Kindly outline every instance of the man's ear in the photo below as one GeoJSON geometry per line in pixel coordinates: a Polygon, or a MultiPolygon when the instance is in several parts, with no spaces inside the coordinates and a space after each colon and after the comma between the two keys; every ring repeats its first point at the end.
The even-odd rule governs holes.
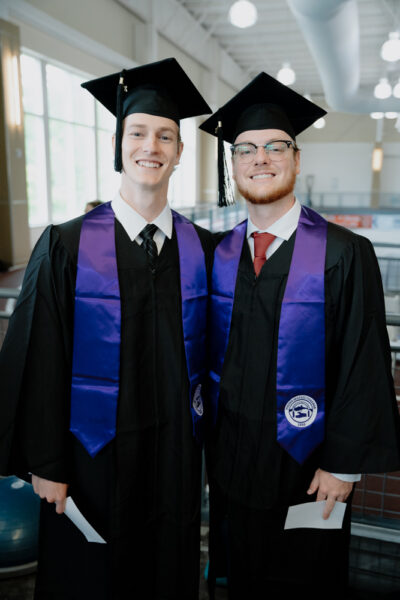
{"type": "Polygon", "coordinates": [[[296,172],[297,176],[299,174],[301,169],[300,168],[300,150],[298,150],[295,154],[295,158],[296,172]]]}
{"type": "Polygon", "coordinates": [[[232,173],[232,179],[236,182],[235,172],[235,168],[233,156],[231,156],[232,173]]]}
{"type": "Polygon", "coordinates": [[[177,165],[179,164],[182,153],[183,152],[184,144],[182,141],[180,141],[178,147],[177,156],[175,161],[175,165],[177,165]]]}

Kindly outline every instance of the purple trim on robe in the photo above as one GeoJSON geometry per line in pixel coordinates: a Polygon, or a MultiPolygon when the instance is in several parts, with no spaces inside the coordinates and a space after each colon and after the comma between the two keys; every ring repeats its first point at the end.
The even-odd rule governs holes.
{"type": "Polygon", "coordinates": [[[115,245],[114,214],[110,203],[106,203],[89,212],[83,219],[80,240],[76,283],[74,321],[74,340],[71,397],[71,413],[70,430],[81,442],[91,456],[95,456],[109,441],[115,437],[117,406],[119,390],[120,343],[121,318],[120,297],[115,245]]]}
{"type": "MultiPolygon", "coordinates": [[[[121,309],[115,243],[115,216],[110,203],[106,203],[89,212],[83,220],[79,247],[75,302],[73,365],[71,396],[71,415],[70,430],[81,442],[91,456],[95,456],[105,445],[115,437],[119,386],[121,327],[121,309]]],[[[204,253],[195,228],[186,218],[172,210],[179,251],[184,344],[190,385],[190,408],[193,425],[193,432],[197,440],[201,441],[203,407],[201,388],[205,374],[205,347],[207,298],[208,292],[204,253]]]]}
{"type": "Polygon", "coordinates": [[[232,315],[236,282],[240,257],[247,230],[247,219],[239,224],[224,237],[215,250],[210,299],[210,316],[211,350],[209,379],[212,423],[215,424],[217,418],[220,380],[228,342],[232,315]]]}
{"type": "Polygon", "coordinates": [[[174,226],[177,236],[179,252],[181,288],[183,333],[187,367],[190,386],[189,394],[190,408],[193,426],[193,434],[198,442],[202,442],[202,419],[203,413],[202,386],[205,376],[207,313],[208,292],[207,277],[204,254],[199,237],[192,223],[182,215],[172,211],[174,226]]]}
{"type": "MultiPolygon", "coordinates": [[[[302,462],[323,441],[324,433],[325,360],[325,317],[324,276],[326,245],[327,223],[320,215],[311,209],[302,207],[297,229],[295,245],[281,311],[278,347],[277,382],[278,414],[278,441],[298,462],[302,462]]],[[[210,323],[212,333],[210,382],[213,422],[217,419],[220,380],[229,338],[238,267],[247,228],[246,220],[233,229],[216,248],[212,278],[210,323]]]]}
{"type": "Polygon", "coordinates": [[[324,281],[327,229],[327,221],[311,209],[302,207],[296,234],[295,244],[286,287],[282,304],[279,327],[277,367],[277,439],[282,446],[297,462],[302,463],[324,439],[325,393],[325,300],[324,281]]]}

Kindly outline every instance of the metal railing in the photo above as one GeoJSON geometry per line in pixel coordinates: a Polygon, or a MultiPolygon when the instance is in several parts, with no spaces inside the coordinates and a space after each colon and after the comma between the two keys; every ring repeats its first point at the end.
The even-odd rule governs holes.
{"type": "Polygon", "coordinates": [[[324,208],[325,209],[331,208],[335,210],[338,208],[342,209],[351,208],[374,210],[386,209],[395,211],[400,209],[400,194],[396,193],[370,192],[348,192],[344,191],[332,192],[313,192],[310,194],[296,191],[296,196],[303,204],[314,207],[318,209],[324,208]]]}

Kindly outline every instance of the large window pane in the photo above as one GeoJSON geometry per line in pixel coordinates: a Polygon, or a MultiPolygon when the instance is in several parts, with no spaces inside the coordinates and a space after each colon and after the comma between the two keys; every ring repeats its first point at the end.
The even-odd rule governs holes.
{"type": "Polygon", "coordinates": [[[118,190],[120,185],[120,175],[114,171],[114,153],[112,147],[112,133],[100,130],[98,132],[98,177],[99,199],[103,201],[107,201],[112,199],[118,190]]]}
{"type": "Polygon", "coordinates": [[[46,64],[46,73],[48,100],[49,114],[50,118],[57,118],[61,120],[94,126],[94,100],[90,93],[82,88],[80,84],[85,80],[83,78],[52,65],[46,64]]]}
{"type": "Polygon", "coordinates": [[[100,102],[96,101],[97,121],[99,129],[100,128],[113,133],[115,132],[116,123],[116,119],[114,115],[101,104],[100,102]]]}
{"type": "Polygon", "coordinates": [[[22,54],[20,58],[22,80],[23,102],[24,111],[27,112],[39,115],[43,115],[43,94],[42,85],[41,64],[39,60],[33,57],[22,54]]]}
{"type": "Polygon", "coordinates": [[[36,226],[48,223],[47,193],[46,170],[45,147],[43,118],[32,115],[25,115],[25,144],[27,185],[29,218],[29,226],[36,226]]]}
{"type": "Polygon", "coordinates": [[[54,120],[50,120],[50,144],[52,199],[52,217],[54,222],[59,222],[76,216],[82,213],[85,205],[90,199],[95,199],[96,190],[95,152],[94,131],[88,128],[54,120]]]}
{"type": "Polygon", "coordinates": [[[81,87],[81,83],[86,80],[76,75],[72,75],[70,80],[72,88],[73,108],[73,121],[83,125],[94,126],[95,122],[95,101],[92,95],[86,90],[81,87]]]}
{"type": "Polygon", "coordinates": [[[74,126],[74,133],[75,162],[76,184],[76,210],[78,214],[82,213],[87,202],[96,199],[96,165],[95,142],[95,134],[93,129],[82,126],[74,126]]]}
{"type": "Polygon", "coordinates": [[[91,78],[29,55],[22,55],[21,60],[24,110],[26,127],[26,144],[28,195],[30,226],[43,225],[49,222],[61,222],[82,214],[84,207],[88,201],[98,199],[105,201],[111,200],[119,187],[120,176],[113,169],[114,160],[111,139],[115,129],[115,117],[81,87],[81,83],[91,78]],[[45,170],[50,166],[50,174],[45,170]]]}
{"type": "Polygon", "coordinates": [[[46,67],[46,79],[49,117],[62,119],[66,121],[72,121],[73,113],[73,107],[70,80],[70,74],[60,68],[47,64],[46,67]]]}
{"type": "Polygon", "coordinates": [[[182,121],[180,125],[181,129],[181,136],[184,143],[184,149],[180,159],[180,163],[171,177],[168,196],[170,205],[176,207],[181,207],[194,206],[196,202],[196,118],[190,118],[182,121]]]}

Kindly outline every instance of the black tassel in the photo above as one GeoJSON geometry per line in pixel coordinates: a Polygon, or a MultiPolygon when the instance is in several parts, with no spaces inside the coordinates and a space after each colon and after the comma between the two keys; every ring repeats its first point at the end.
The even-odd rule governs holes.
{"type": "Polygon", "coordinates": [[[122,141],[123,121],[123,93],[127,91],[127,87],[124,86],[125,70],[121,71],[117,91],[116,121],[115,149],[115,156],[114,167],[115,171],[120,172],[122,171],[122,154],[121,145],[122,141]]]}
{"type": "Polygon", "coordinates": [[[229,206],[235,204],[234,197],[225,155],[222,123],[218,122],[217,130],[218,150],[218,206],[223,207],[229,206]]]}

